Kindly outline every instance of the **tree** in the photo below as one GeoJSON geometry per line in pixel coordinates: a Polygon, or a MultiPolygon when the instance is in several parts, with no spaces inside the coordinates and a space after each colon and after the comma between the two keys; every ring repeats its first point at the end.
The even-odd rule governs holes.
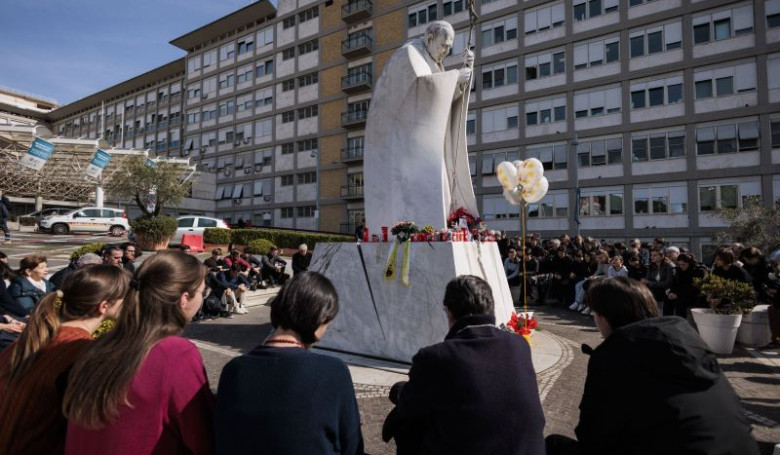
{"type": "Polygon", "coordinates": [[[114,175],[109,185],[111,193],[119,198],[132,199],[146,217],[157,217],[165,206],[179,204],[188,193],[193,183],[192,178],[187,178],[191,173],[191,168],[180,162],[162,160],[156,161],[154,166],[148,165],[145,157],[140,156],[127,161],[121,171],[114,175]],[[151,212],[147,207],[147,200],[150,192],[154,192],[156,196],[156,205],[151,212]]]}
{"type": "Polygon", "coordinates": [[[743,243],[747,246],[756,246],[766,254],[780,247],[780,205],[776,204],[768,207],[761,205],[760,199],[746,200],[742,208],[719,209],[716,214],[729,224],[728,231],[724,232],[718,232],[714,237],[715,241],[724,242],[730,240],[743,243]]]}

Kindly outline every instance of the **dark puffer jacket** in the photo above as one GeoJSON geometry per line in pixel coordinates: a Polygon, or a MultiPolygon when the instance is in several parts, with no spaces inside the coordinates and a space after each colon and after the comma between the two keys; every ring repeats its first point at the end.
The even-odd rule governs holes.
{"type": "Polygon", "coordinates": [[[580,410],[580,421],[575,431],[583,454],[620,455],[679,454],[694,455],[758,455],[759,451],[743,413],[738,397],[721,371],[715,358],[698,335],[684,319],[677,317],[664,317],[643,320],[623,327],[615,331],[592,352],[580,410]]]}

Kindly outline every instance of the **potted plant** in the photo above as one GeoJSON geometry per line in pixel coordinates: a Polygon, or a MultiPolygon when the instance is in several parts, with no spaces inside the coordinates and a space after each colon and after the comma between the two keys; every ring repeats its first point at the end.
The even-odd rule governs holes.
{"type": "Polygon", "coordinates": [[[726,279],[710,274],[705,277],[694,280],[694,283],[706,297],[710,308],[695,308],[691,309],[692,314],[700,335],[713,352],[720,354],[731,354],[743,315],[751,312],[755,304],[755,292],[751,284],[726,279]]]}
{"type": "Polygon", "coordinates": [[[128,161],[120,173],[111,178],[111,192],[120,198],[131,199],[141,211],[142,216],[130,222],[136,241],[141,249],[155,251],[167,248],[177,229],[176,219],[161,215],[164,206],[180,203],[190,190],[193,183],[194,168],[185,162],[168,160],[154,160],[140,156],[128,161]]]}

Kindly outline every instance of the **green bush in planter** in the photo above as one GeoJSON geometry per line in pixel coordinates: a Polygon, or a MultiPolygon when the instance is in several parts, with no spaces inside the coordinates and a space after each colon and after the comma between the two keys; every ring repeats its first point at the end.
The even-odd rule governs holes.
{"type": "Polygon", "coordinates": [[[740,282],[723,278],[712,274],[708,274],[703,278],[694,278],[694,284],[707,298],[707,302],[714,313],[727,315],[742,314],[747,314],[751,312],[756,303],[756,295],[752,284],[740,282]]]}
{"type": "Polygon", "coordinates": [[[247,246],[252,250],[253,254],[260,255],[267,254],[274,245],[275,244],[266,239],[258,239],[249,242],[247,246]]]}
{"type": "Polygon", "coordinates": [[[231,231],[234,243],[241,245],[249,245],[250,242],[261,239],[271,240],[266,233],[269,230],[253,229],[236,229],[231,231]]]}
{"type": "Polygon", "coordinates": [[[75,261],[85,254],[90,253],[99,254],[102,249],[103,249],[104,245],[103,243],[91,243],[82,246],[73,252],[70,257],[70,261],[75,261]]]}
{"type": "Polygon", "coordinates": [[[137,236],[143,237],[147,241],[153,243],[160,243],[173,237],[177,229],[177,222],[174,218],[166,216],[159,216],[155,217],[140,217],[130,221],[131,227],[137,236]]]}
{"type": "Polygon", "coordinates": [[[231,230],[226,229],[214,228],[207,228],[204,232],[204,243],[217,244],[228,244],[232,242],[232,237],[231,230]]]}

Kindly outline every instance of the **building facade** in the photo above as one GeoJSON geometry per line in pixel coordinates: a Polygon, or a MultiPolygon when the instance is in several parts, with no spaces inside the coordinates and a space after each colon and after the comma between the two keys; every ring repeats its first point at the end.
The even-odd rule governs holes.
{"type": "MultiPolygon", "coordinates": [[[[724,227],[713,211],[719,207],[740,207],[759,198],[764,205],[780,200],[780,29],[780,1],[606,0],[476,0],[479,19],[471,39],[477,60],[467,125],[471,172],[482,214],[492,229],[519,231],[519,211],[505,202],[494,173],[499,161],[537,157],[544,163],[551,190],[542,202],[528,207],[528,230],[548,236],[579,233],[612,240],[662,237],[700,253],[709,251],[711,235],[724,227]]],[[[364,127],[373,83],[392,52],[409,38],[422,34],[428,23],[439,18],[453,23],[457,35],[447,67],[458,68],[470,36],[466,0],[408,1],[279,0],[277,8],[266,1],[258,2],[170,42],[188,52],[185,58],[118,86],[113,98],[101,93],[53,111],[54,131],[65,136],[101,135],[116,146],[151,148],[164,155],[189,157],[216,175],[215,214],[232,221],[250,220],[256,225],[351,232],[364,215],[363,189],[364,183],[362,168],[364,127]]]]}

